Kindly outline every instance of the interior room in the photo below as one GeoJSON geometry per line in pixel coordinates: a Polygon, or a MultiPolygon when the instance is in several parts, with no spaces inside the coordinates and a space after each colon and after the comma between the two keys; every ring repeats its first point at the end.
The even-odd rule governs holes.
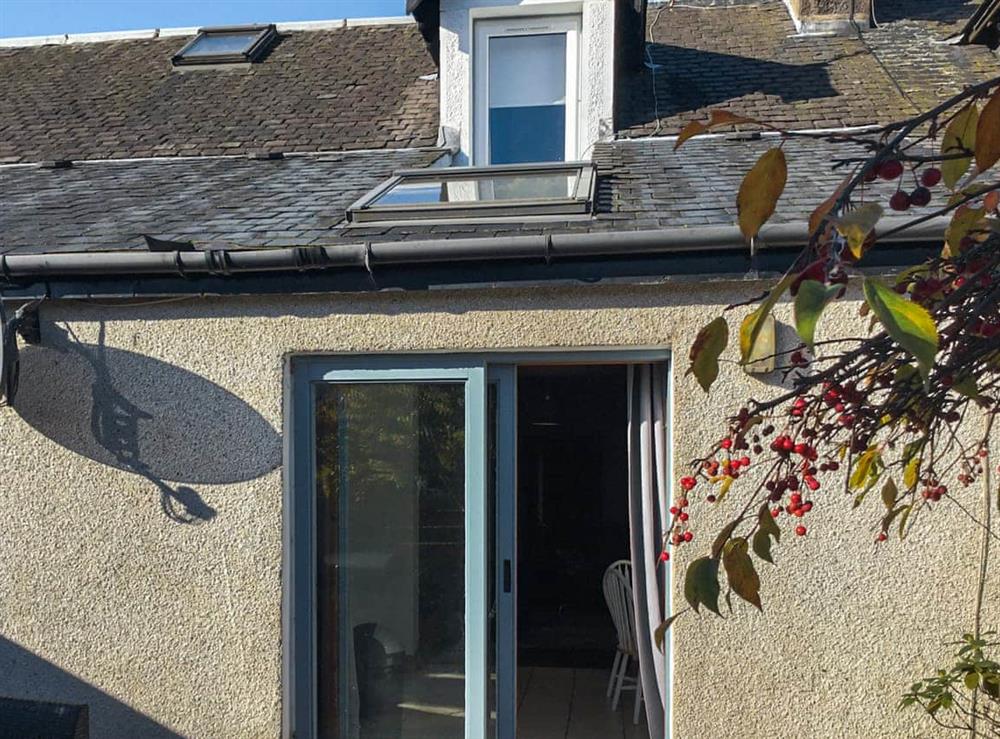
{"type": "MultiPolygon", "coordinates": [[[[611,564],[629,557],[627,411],[627,365],[564,365],[556,366],[522,366],[518,371],[517,548],[518,552],[517,627],[518,655],[518,739],[562,737],[576,739],[644,736],[644,716],[641,710],[637,726],[633,723],[634,691],[623,690],[615,710],[607,693],[618,637],[603,591],[604,573],[611,564]]],[[[633,659],[626,676],[633,676],[637,668],[633,659]]]]}

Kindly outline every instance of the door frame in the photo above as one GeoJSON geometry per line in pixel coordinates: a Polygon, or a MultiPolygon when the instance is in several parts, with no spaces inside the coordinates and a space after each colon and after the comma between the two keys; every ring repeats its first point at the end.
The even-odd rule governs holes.
{"type": "MultiPolygon", "coordinates": [[[[497,739],[514,739],[517,695],[516,618],[517,553],[516,544],[516,391],[517,367],[525,365],[573,365],[663,363],[667,376],[666,437],[672,439],[673,374],[670,348],[589,347],[574,349],[368,354],[329,354],[287,355],[284,365],[283,400],[284,404],[282,554],[282,736],[288,739],[314,739],[317,731],[316,720],[315,495],[304,496],[296,490],[314,491],[314,459],[313,388],[317,382],[406,382],[463,381],[466,389],[466,492],[465,543],[466,625],[466,739],[484,739],[488,734],[489,649],[487,576],[494,578],[496,598],[497,739]],[[487,393],[490,382],[497,383],[496,558],[494,571],[488,574],[487,457],[487,393]],[[505,587],[504,559],[510,560],[509,593],[505,587]]],[[[666,737],[671,736],[672,633],[663,646],[667,678],[665,714],[666,737]]],[[[666,571],[667,608],[670,612],[671,570],[666,571]]],[[[668,484],[672,477],[672,455],[668,455],[668,484]]]]}

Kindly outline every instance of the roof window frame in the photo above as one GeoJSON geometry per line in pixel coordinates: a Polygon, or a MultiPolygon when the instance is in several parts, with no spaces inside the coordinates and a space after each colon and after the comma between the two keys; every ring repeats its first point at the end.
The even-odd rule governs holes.
{"type": "Polygon", "coordinates": [[[456,167],[438,167],[400,170],[350,205],[346,212],[348,223],[352,225],[367,225],[379,223],[398,223],[487,222],[497,219],[542,216],[592,216],[596,181],[596,167],[592,161],[570,161],[566,162],[525,163],[505,165],[456,167]],[[431,203],[379,205],[377,200],[399,185],[424,182],[442,182],[494,177],[499,174],[527,175],[556,173],[577,174],[577,179],[573,194],[565,197],[492,200],[477,200],[431,203]]]}
{"type": "Polygon", "coordinates": [[[172,66],[201,66],[205,65],[253,63],[271,48],[278,35],[275,24],[255,24],[251,25],[223,26],[201,28],[195,37],[189,41],[171,57],[172,66]],[[256,36],[243,51],[212,54],[201,54],[186,56],[198,43],[206,38],[233,35],[247,35],[256,32],[256,36]]]}

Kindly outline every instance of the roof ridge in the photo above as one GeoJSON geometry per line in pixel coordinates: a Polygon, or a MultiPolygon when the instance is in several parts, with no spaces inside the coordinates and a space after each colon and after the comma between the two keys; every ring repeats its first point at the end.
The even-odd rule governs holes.
{"type": "MultiPolygon", "coordinates": [[[[18,37],[0,37],[0,48],[23,48],[50,45],[58,45],[92,43],[126,40],[148,40],[195,35],[203,28],[211,28],[211,26],[177,27],[67,34],[56,34],[18,37]]],[[[329,19],[324,20],[275,22],[277,32],[321,31],[382,25],[408,25],[413,23],[411,16],[388,16],[386,17],[329,19]]]]}

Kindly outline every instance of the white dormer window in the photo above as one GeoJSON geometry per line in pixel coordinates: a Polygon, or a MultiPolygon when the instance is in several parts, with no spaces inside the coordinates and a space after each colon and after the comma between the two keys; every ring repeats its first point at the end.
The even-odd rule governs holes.
{"type": "Polygon", "coordinates": [[[570,161],[578,159],[579,37],[580,18],[574,16],[537,16],[479,20],[475,21],[474,66],[474,161],[478,166],[537,162],[570,161]]]}

